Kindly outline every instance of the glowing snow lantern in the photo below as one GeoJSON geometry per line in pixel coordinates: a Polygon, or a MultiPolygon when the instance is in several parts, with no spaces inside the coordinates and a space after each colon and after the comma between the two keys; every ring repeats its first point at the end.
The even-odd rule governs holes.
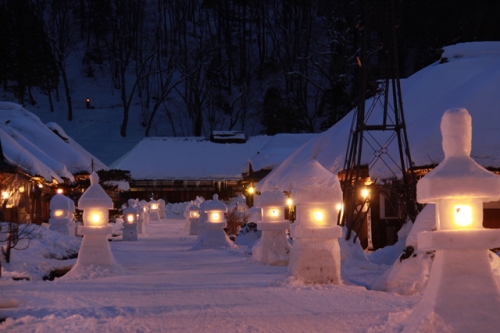
{"type": "Polygon", "coordinates": [[[224,214],[227,212],[227,206],[218,199],[218,195],[214,193],[213,200],[204,202],[203,209],[207,216],[203,224],[204,230],[200,237],[200,245],[204,247],[224,247],[233,246],[232,242],[227,236],[223,229],[226,227],[226,219],[224,214]]]}
{"type": "Polygon", "coordinates": [[[149,220],[152,221],[158,221],[160,220],[159,215],[159,203],[155,200],[151,200],[149,203],[149,220]]]}
{"type": "Polygon", "coordinates": [[[123,209],[123,217],[124,221],[122,233],[122,239],[125,241],[138,241],[137,218],[137,210],[133,207],[135,200],[130,198],[128,201],[128,207],[123,209]]]}
{"type": "Polygon", "coordinates": [[[189,234],[192,235],[197,235],[198,233],[198,228],[200,217],[200,209],[199,207],[195,205],[191,205],[188,209],[189,215],[189,234]]]}
{"type": "Polygon", "coordinates": [[[109,210],[113,208],[113,203],[111,199],[99,184],[99,177],[94,171],[90,176],[91,186],[83,193],[78,202],[78,208],[83,210],[83,221],[84,225],[78,227],[78,232],[83,238],[76,264],[72,270],[78,269],[79,266],[97,265],[107,267],[117,265],[111,252],[108,240],[107,235],[112,233],[113,227],[108,225],[109,210]]]}
{"type": "Polygon", "coordinates": [[[70,199],[65,196],[61,194],[55,194],[50,201],[50,208],[49,229],[55,231],[62,233],[69,236],[75,236],[74,227],[74,223],[72,220],[71,208],[69,203],[70,199]]]}
{"type": "MultiPolygon", "coordinates": [[[[284,193],[276,189],[264,192],[256,198],[255,205],[261,209],[262,220],[257,223],[257,229],[262,231],[261,239],[252,249],[252,255],[255,260],[266,264],[277,265],[287,265],[289,261],[290,245],[288,241],[288,237],[286,231],[290,226],[290,222],[284,218],[284,211],[286,204],[286,197],[284,193]]],[[[269,185],[275,187],[274,182],[269,185]]]]}
{"type": "Polygon", "coordinates": [[[418,331],[421,324],[431,316],[436,316],[452,332],[496,332],[500,326],[500,320],[495,311],[500,307],[500,292],[494,277],[489,259],[490,249],[500,247],[500,229],[483,229],[483,202],[497,201],[500,196],[500,177],[486,170],[470,158],[472,135],[471,117],[466,109],[450,109],[444,113],[441,123],[445,159],[433,170],[417,183],[417,200],[421,203],[436,203],[436,231],[418,233],[418,249],[426,251],[436,250],[429,281],[421,301],[405,322],[408,331],[418,331]]]}
{"type": "Polygon", "coordinates": [[[292,196],[296,206],[296,221],[292,224],[290,234],[294,241],[290,256],[289,271],[292,276],[307,283],[341,283],[340,272],[340,250],[338,238],[342,236],[342,228],[336,224],[339,212],[336,208],[342,201],[342,193],[337,176],[331,173],[315,160],[311,160],[298,169],[296,173],[299,177],[292,182],[292,196]]]}

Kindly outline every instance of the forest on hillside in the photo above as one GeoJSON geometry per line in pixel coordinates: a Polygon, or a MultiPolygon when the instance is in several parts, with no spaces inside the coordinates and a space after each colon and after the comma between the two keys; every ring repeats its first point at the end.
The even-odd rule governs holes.
{"type": "Polygon", "coordinates": [[[68,121],[73,119],[72,87],[68,75],[68,60],[77,53],[83,55],[80,59],[84,77],[110,80],[118,93],[123,113],[119,134],[126,136],[131,108],[140,108],[141,120],[146,136],[152,134],[201,136],[216,130],[246,130],[256,122],[269,135],[277,133],[319,132],[332,126],[355,106],[358,93],[357,74],[363,24],[363,10],[367,3],[397,3],[399,19],[397,27],[400,74],[405,77],[439,59],[442,46],[471,41],[500,40],[500,2],[495,0],[186,0],[0,0],[0,80],[4,91],[11,93],[20,104],[34,104],[33,90],[39,90],[49,99],[52,110],[55,99],[66,101],[68,121]]]}

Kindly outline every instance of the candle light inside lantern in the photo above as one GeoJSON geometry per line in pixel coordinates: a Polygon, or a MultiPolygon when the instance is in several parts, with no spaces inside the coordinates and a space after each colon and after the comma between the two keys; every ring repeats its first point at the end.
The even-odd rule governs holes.
{"type": "Polygon", "coordinates": [[[134,221],[134,215],[130,214],[128,215],[127,216],[127,220],[129,223],[133,223],[134,221]]]}
{"type": "Polygon", "coordinates": [[[471,225],[473,221],[472,207],[467,205],[457,205],[453,207],[454,211],[454,222],[458,225],[462,227],[465,227],[471,225]]]}
{"type": "Polygon", "coordinates": [[[59,217],[63,216],[64,212],[63,210],[55,210],[54,212],[54,216],[57,217],[59,217]]]}
{"type": "Polygon", "coordinates": [[[317,211],[313,213],[314,219],[314,220],[318,222],[322,222],[324,217],[323,213],[319,211],[317,211]]]}
{"type": "Polygon", "coordinates": [[[91,215],[91,221],[96,224],[98,224],[100,221],[100,214],[96,213],[95,213],[91,215]]]}

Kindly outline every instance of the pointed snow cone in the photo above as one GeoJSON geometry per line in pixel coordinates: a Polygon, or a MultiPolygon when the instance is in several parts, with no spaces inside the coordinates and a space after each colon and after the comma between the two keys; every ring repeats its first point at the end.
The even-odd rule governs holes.
{"type": "Polygon", "coordinates": [[[340,250],[338,238],[342,236],[342,229],[337,224],[337,214],[336,205],[342,202],[342,193],[337,176],[331,173],[315,160],[311,160],[297,170],[296,174],[301,176],[292,182],[292,198],[296,205],[296,220],[291,227],[291,236],[294,240],[290,255],[289,274],[306,283],[332,283],[341,284],[340,269],[340,250]]]}
{"type": "Polygon", "coordinates": [[[198,233],[198,228],[200,217],[200,208],[197,206],[193,204],[188,208],[189,214],[189,235],[197,235],[198,233]]]}
{"type": "Polygon", "coordinates": [[[207,215],[207,219],[203,223],[204,230],[200,237],[200,247],[230,247],[234,246],[232,242],[228,237],[223,229],[226,227],[226,219],[224,215],[227,211],[227,206],[222,202],[218,200],[218,195],[214,193],[213,200],[209,201],[206,201],[203,207],[204,211],[207,215]]]}
{"type": "Polygon", "coordinates": [[[108,222],[109,210],[113,208],[113,203],[111,199],[99,184],[99,177],[94,171],[90,177],[91,185],[83,194],[78,202],[78,208],[83,210],[83,218],[84,226],[78,226],[78,233],[83,236],[82,244],[79,251],[77,262],[70,272],[66,276],[71,276],[78,275],[88,270],[95,270],[96,267],[109,271],[114,268],[119,267],[116,263],[112,253],[107,239],[107,235],[112,233],[113,229],[112,226],[108,226],[108,222]]]}
{"type": "Polygon", "coordinates": [[[72,200],[62,194],[56,193],[50,201],[50,219],[49,217],[50,230],[56,231],[69,236],[75,236],[75,224],[73,220],[73,216],[74,208],[73,211],[70,202],[72,200]]]}
{"type": "Polygon", "coordinates": [[[450,109],[444,113],[441,123],[441,128],[445,158],[442,163],[417,183],[417,198],[420,203],[436,203],[436,231],[418,233],[418,249],[426,251],[437,250],[423,299],[406,319],[404,332],[412,332],[424,330],[432,321],[441,324],[439,331],[462,332],[498,332],[500,321],[497,311],[500,307],[500,292],[495,280],[489,260],[490,249],[500,247],[500,229],[483,229],[483,202],[497,200],[500,196],[500,177],[486,170],[470,158],[472,134],[471,118],[466,109],[450,109]]]}
{"type": "Polygon", "coordinates": [[[266,191],[256,198],[255,203],[256,207],[261,208],[262,220],[257,223],[257,229],[262,231],[261,237],[258,243],[252,248],[252,256],[254,260],[267,264],[274,265],[288,265],[289,261],[289,255],[291,247],[289,243],[286,231],[290,226],[289,221],[284,219],[284,210],[286,203],[286,196],[281,192],[276,189],[272,191],[266,191]]]}
{"type": "Polygon", "coordinates": [[[122,237],[123,241],[138,241],[137,218],[138,212],[133,206],[136,200],[132,199],[129,199],[127,208],[123,209],[123,220],[124,220],[122,233],[122,237]]]}

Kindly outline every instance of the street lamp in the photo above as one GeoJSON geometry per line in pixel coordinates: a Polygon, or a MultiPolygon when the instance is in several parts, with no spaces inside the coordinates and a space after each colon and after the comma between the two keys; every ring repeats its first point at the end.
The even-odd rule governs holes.
{"type": "Polygon", "coordinates": [[[500,229],[483,229],[483,202],[496,201],[500,196],[500,177],[482,167],[470,158],[472,135],[471,117],[466,109],[450,109],[443,114],[441,128],[443,139],[444,160],[433,170],[421,179],[417,185],[417,200],[421,203],[436,203],[436,231],[418,233],[418,249],[425,251],[436,251],[429,279],[422,300],[404,322],[407,331],[418,331],[430,316],[438,318],[452,332],[497,332],[500,325],[500,318],[497,314],[497,310],[500,306],[500,291],[494,277],[489,257],[490,253],[489,249],[500,247],[500,229]]]}

